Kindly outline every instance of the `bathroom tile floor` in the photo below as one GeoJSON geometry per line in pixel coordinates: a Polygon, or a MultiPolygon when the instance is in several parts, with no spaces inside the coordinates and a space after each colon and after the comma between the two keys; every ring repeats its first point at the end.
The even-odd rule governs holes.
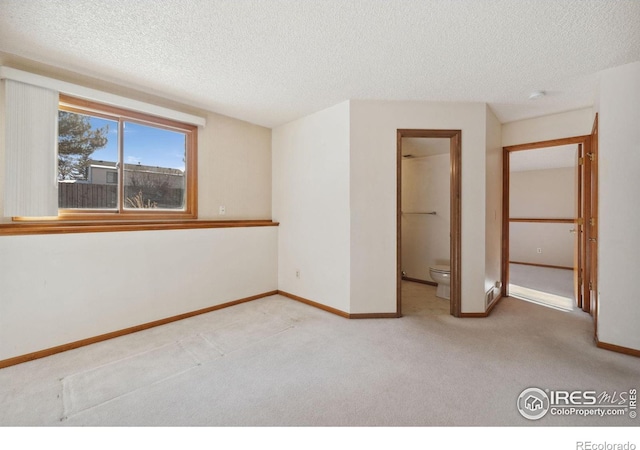
{"type": "Polygon", "coordinates": [[[402,314],[405,316],[445,315],[449,315],[450,311],[450,304],[449,300],[436,297],[436,287],[420,283],[408,281],[402,281],[401,290],[402,300],[402,314]]]}

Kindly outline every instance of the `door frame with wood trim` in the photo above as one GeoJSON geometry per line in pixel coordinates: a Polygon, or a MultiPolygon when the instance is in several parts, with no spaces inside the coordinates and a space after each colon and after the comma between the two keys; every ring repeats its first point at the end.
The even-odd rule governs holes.
{"type": "Polygon", "coordinates": [[[503,198],[502,239],[502,296],[508,296],[509,272],[509,225],[511,221],[509,211],[510,165],[509,157],[512,152],[577,144],[580,150],[579,175],[578,209],[580,217],[575,218],[576,228],[578,234],[579,248],[583,249],[577,261],[579,282],[577,304],[583,311],[593,314],[591,305],[598,302],[591,301],[592,295],[589,287],[595,285],[596,275],[593,269],[593,263],[597,258],[597,245],[592,241],[595,228],[595,218],[592,204],[595,196],[597,201],[597,193],[593,187],[597,177],[597,172],[588,177],[584,176],[592,170],[592,147],[593,135],[585,135],[572,137],[503,147],[503,198]]]}
{"type": "Polygon", "coordinates": [[[396,311],[397,317],[402,317],[402,296],[401,292],[402,276],[401,230],[402,218],[402,138],[449,138],[450,142],[450,259],[451,275],[450,298],[450,314],[457,318],[461,316],[461,184],[461,130],[413,129],[397,129],[397,206],[396,216],[397,238],[397,302],[396,311]]]}

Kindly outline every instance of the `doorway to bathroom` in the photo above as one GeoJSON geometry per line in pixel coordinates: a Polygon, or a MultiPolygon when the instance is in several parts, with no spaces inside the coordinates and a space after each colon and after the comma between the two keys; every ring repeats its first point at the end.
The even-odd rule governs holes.
{"type": "Polygon", "coordinates": [[[428,314],[448,314],[458,317],[461,309],[460,284],[461,204],[460,200],[461,184],[461,130],[398,129],[397,134],[397,315],[401,317],[403,309],[408,314],[419,310],[428,314]],[[439,286],[436,280],[449,281],[449,286],[443,281],[439,286]]]}
{"type": "Polygon", "coordinates": [[[578,308],[596,317],[597,298],[597,116],[593,134],[589,135],[503,147],[503,253],[502,262],[503,296],[515,296],[559,309],[570,310],[578,308]]]}

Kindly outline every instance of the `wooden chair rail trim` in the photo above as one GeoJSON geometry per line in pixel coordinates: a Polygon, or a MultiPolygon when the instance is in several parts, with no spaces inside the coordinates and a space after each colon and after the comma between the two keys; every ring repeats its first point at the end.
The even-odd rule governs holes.
{"type": "Polygon", "coordinates": [[[575,223],[577,219],[573,218],[508,218],[509,222],[519,222],[540,223],[575,223]]]}
{"type": "Polygon", "coordinates": [[[549,268],[568,270],[574,270],[574,267],[565,266],[553,265],[534,263],[515,261],[509,261],[510,264],[515,264],[531,266],[549,268]]]}
{"type": "Polygon", "coordinates": [[[194,311],[181,314],[135,326],[119,330],[65,344],[35,352],[2,360],[0,360],[0,369],[14,365],[42,358],[66,351],[129,334],[177,321],[198,315],[208,313],[220,309],[278,294],[276,290],[263,293],[194,311]]]}
{"type": "Polygon", "coordinates": [[[144,221],[72,222],[61,221],[43,222],[17,222],[0,224],[0,236],[13,235],[35,235],[50,234],[83,233],[161,230],[216,228],[254,227],[276,226],[280,223],[269,220],[238,220],[226,221],[204,220],[163,220],[161,221],[144,221]]]}

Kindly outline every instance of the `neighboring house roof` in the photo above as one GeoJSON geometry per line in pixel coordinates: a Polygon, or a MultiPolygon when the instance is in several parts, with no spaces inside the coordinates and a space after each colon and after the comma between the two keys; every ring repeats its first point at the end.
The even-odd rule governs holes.
{"type": "MultiPolygon", "coordinates": [[[[139,172],[144,172],[166,174],[184,176],[184,171],[174,168],[167,168],[155,166],[151,166],[139,164],[125,164],[125,170],[129,170],[139,172]]],[[[116,169],[116,163],[111,161],[93,160],[89,160],[89,167],[112,169],[116,169]]]]}

